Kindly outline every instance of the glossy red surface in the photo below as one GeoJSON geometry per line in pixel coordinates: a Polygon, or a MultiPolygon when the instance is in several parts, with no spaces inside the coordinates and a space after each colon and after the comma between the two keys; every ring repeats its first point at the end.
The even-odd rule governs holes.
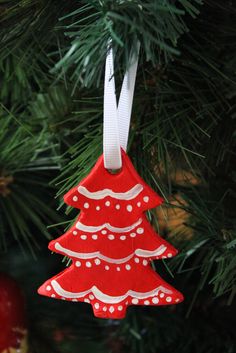
{"type": "Polygon", "coordinates": [[[63,235],[49,244],[50,250],[69,256],[72,260],[72,265],[61,273],[47,281],[39,288],[39,293],[53,298],[67,300],[76,302],[81,301],[92,305],[95,316],[105,318],[124,318],[128,305],[164,305],[177,304],[183,300],[183,295],[167,283],[151,268],[150,261],[156,259],[170,258],[177,254],[177,250],[170,244],[157,234],[148,221],[144,211],[161,205],[163,199],[152,190],[137,173],[126,153],[122,150],[122,170],[116,174],[112,174],[104,168],[103,156],[100,157],[89,175],[65,195],[64,199],[67,204],[75,208],[81,209],[79,216],[73,226],[63,235]]]}

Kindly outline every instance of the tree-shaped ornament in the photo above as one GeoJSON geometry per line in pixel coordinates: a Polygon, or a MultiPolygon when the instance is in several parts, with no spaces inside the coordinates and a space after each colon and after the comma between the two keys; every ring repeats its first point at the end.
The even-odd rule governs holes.
{"type": "Polygon", "coordinates": [[[39,289],[39,293],[53,298],[67,300],[76,302],[81,301],[92,305],[96,317],[117,319],[124,318],[128,305],[160,305],[177,304],[183,300],[183,295],[167,283],[151,268],[150,261],[154,259],[172,258],[178,252],[175,248],[154,232],[145,215],[146,210],[159,206],[164,201],[141,179],[124,150],[127,146],[129,119],[125,129],[121,121],[123,116],[125,121],[130,117],[136,71],[137,67],[137,60],[133,61],[124,78],[118,109],[116,105],[112,50],[107,55],[105,75],[104,110],[104,152],[95,165],[88,176],[64,196],[65,203],[81,210],[77,220],[71,228],[63,235],[49,244],[49,249],[72,258],[72,265],[68,268],[47,281],[39,289]],[[110,173],[111,168],[118,169],[116,173],[110,173]]]}

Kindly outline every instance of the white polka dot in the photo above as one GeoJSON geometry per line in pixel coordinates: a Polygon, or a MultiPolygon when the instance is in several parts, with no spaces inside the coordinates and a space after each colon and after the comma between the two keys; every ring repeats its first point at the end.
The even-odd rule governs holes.
{"type": "Polygon", "coordinates": [[[131,268],[132,267],[128,264],[126,265],[125,266],[126,270],[130,270],[131,268]]]}
{"type": "Polygon", "coordinates": [[[47,291],[50,291],[52,289],[50,285],[49,284],[46,288],[47,291]]]}
{"type": "Polygon", "coordinates": [[[120,235],[120,240],[125,240],[126,238],[125,234],[124,236],[123,234],[121,237],[120,235]]]}
{"type": "Polygon", "coordinates": [[[84,301],[86,303],[90,303],[90,300],[87,298],[85,298],[84,301]]]}
{"type": "Polygon", "coordinates": [[[115,269],[118,271],[120,271],[121,270],[119,266],[115,269]]]}
{"type": "Polygon", "coordinates": [[[96,206],[96,210],[99,211],[101,209],[100,206],[96,206]]]}
{"type": "Polygon", "coordinates": [[[141,202],[137,202],[137,206],[140,207],[141,207],[141,202]]]}
{"type": "Polygon", "coordinates": [[[75,263],[76,267],[80,267],[81,266],[81,262],[80,261],[76,261],[75,263]]]}
{"type": "Polygon", "coordinates": [[[107,235],[107,230],[102,230],[101,233],[105,235],[106,233],[107,235]]]}
{"type": "Polygon", "coordinates": [[[100,259],[95,259],[94,261],[96,265],[100,265],[101,262],[100,259]]]}
{"type": "Polygon", "coordinates": [[[88,267],[88,268],[92,267],[92,266],[91,262],[87,261],[86,263],[86,267],[88,267]]]}
{"type": "Polygon", "coordinates": [[[172,299],[169,295],[167,298],[166,296],[166,301],[169,302],[171,302],[172,299]]]}
{"type": "Polygon", "coordinates": [[[134,237],[132,238],[136,237],[136,233],[132,233],[131,232],[130,237],[134,237]]]}
{"type": "Polygon", "coordinates": [[[165,294],[163,293],[161,293],[160,296],[160,298],[163,298],[165,294]]]}
{"type": "Polygon", "coordinates": [[[171,255],[173,254],[169,253],[168,252],[167,257],[171,258],[173,256],[171,255]]]}
{"type": "Polygon", "coordinates": [[[79,237],[83,240],[86,240],[87,238],[87,236],[85,235],[81,235],[81,237],[79,237]]]}
{"type": "Polygon", "coordinates": [[[73,231],[73,235],[77,235],[78,234],[77,231],[73,231]]]}
{"type": "Polygon", "coordinates": [[[162,259],[166,259],[167,257],[166,256],[162,256],[162,259]]]}
{"type": "Polygon", "coordinates": [[[115,207],[118,211],[120,209],[120,205],[118,204],[117,203],[115,207]]]}
{"type": "Polygon", "coordinates": [[[105,267],[106,270],[109,270],[110,268],[107,264],[105,267]]]}
{"type": "Polygon", "coordinates": [[[128,305],[129,303],[130,302],[126,301],[125,304],[128,305]]]}
{"type": "Polygon", "coordinates": [[[72,302],[77,302],[77,299],[72,299],[72,302]]]}
{"type": "Polygon", "coordinates": [[[90,294],[89,297],[92,301],[95,297],[93,296],[95,295],[90,294]]]}
{"type": "Polygon", "coordinates": [[[148,262],[147,260],[143,260],[143,265],[146,266],[147,266],[148,262]]]}
{"type": "Polygon", "coordinates": [[[121,306],[118,306],[118,310],[121,311],[122,311],[123,307],[124,306],[119,305],[121,306]]]}
{"type": "Polygon", "coordinates": [[[135,257],[137,258],[134,259],[135,263],[139,263],[140,259],[139,261],[139,258],[135,257]]]}
{"type": "Polygon", "coordinates": [[[149,300],[145,300],[144,303],[145,305],[149,305],[150,304],[149,300]]]}
{"type": "Polygon", "coordinates": [[[54,294],[52,294],[51,297],[54,298],[57,296],[54,294]]]}
{"type": "Polygon", "coordinates": [[[177,298],[175,301],[175,302],[179,302],[181,300],[177,298]]]}
{"type": "Polygon", "coordinates": [[[106,201],[105,204],[108,208],[109,207],[111,203],[109,202],[111,201],[106,201]]]}
{"type": "Polygon", "coordinates": [[[110,313],[113,313],[115,309],[114,309],[113,305],[112,307],[111,305],[109,309],[110,313]]]}
{"type": "Polygon", "coordinates": [[[145,203],[146,201],[146,204],[149,200],[149,197],[147,196],[146,195],[143,199],[145,203]]]}
{"type": "Polygon", "coordinates": [[[133,298],[131,302],[134,304],[138,304],[139,300],[137,298],[133,298]]]}
{"type": "Polygon", "coordinates": [[[114,240],[115,238],[115,236],[111,234],[109,234],[108,237],[109,240],[114,240]]]}
{"type": "Polygon", "coordinates": [[[76,196],[74,196],[73,199],[73,201],[76,201],[74,202],[78,201],[78,197],[76,196]]]}
{"type": "Polygon", "coordinates": [[[132,207],[131,205],[128,205],[126,208],[128,212],[131,212],[133,208],[132,207]]]}
{"type": "Polygon", "coordinates": [[[101,309],[105,312],[107,311],[107,307],[105,306],[101,309]]]}
{"type": "Polygon", "coordinates": [[[138,234],[143,234],[144,230],[143,228],[138,228],[137,231],[138,234]]]}
{"type": "Polygon", "coordinates": [[[97,240],[98,239],[98,235],[94,234],[93,233],[92,238],[93,240],[97,240]]]}
{"type": "Polygon", "coordinates": [[[156,304],[160,301],[159,300],[157,297],[153,297],[155,298],[152,298],[152,302],[155,304],[156,304]]]}
{"type": "Polygon", "coordinates": [[[89,207],[89,203],[84,203],[84,208],[88,209],[89,207]]]}
{"type": "Polygon", "coordinates": [[[94,307],[96,308],[94,309],[99,309],[99,305],[100,307],[99,303],[95,303],[94,307]]]}

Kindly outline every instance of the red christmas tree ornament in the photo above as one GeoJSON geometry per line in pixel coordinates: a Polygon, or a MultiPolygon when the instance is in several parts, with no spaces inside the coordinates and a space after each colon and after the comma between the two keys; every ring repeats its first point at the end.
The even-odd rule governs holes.
{"type": "Polygon", "coordinates": [[[65,195],[64,200],[70,206],[81,209],[81,213],[72,228],[62,236],[50,243],[49,249],[58,253],[68,256],[73,260],[73,264],[67,269],[49,280],[39,289],[39,293],[54,298],[72,301],[83,301],[92,305],[95,316],[106,318],[124,318],[128,305],[164,305],[180,303],[183,299],[182,294],[168,284],[156,274],[150,265],[150,259],[157,259],[170,258],[177,253],[176,249],[155,233],[144,214],[146,210],[160,205],[163,201],[138,175],[126,153],[122,151],[122,170],[116,174],[112,174],[104,168],[103,154],[99,159],[95,166],[87,177],[65,195]]]}
{"type": "Polygon", "coordinates": [[[15,352],[26,353],[27,351],[27,340],[26,317],[24,307],[24,298],[22,293],[20,289],[15,280],[10,277],[6,274],[0,273],[0,324],[0,353],[11,353],[15,352]]]}
{"type": "Polygon", "coordinates": [[[39,289],[40,294],[54,298],[72,301],[89,303],[93,306],[94,315],[98,317],[118,319],[123,318],[129,305],[162,305],[177,304],[183,300],[182,294],[176,290],[157,275],[150,265],[152,259],[170,258],[177,254],[177,250],[154,232],[146,217],[145,211],[160,205],[163,201],[139,176],[125,152],[128,138],[129,120],[131,109],[137,62],[133,63],[125,76],[121,92],[118,110],[116,104],[113,71],[113,59],[111,50],[107,55],[105,78],[104,111],[104,153],[99,159],[89,175],[64,196],[65,203],[82,211],[73,226],[63,235],[49,244],[49,249],[72,258],[72,265],[62,272],[44,283],[39,289]],[[114,174],[109,172],[110,168],[120,169],[114,174]]]}

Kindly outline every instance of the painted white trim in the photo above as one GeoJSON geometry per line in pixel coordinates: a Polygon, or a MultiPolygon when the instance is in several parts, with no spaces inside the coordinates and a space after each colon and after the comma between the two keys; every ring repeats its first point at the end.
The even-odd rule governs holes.
{"type": "Polygon", "coordinates": [[[91,293],[99,300],[102,302],[111,304],[115,304],[120,302],[124,300],[129,296],[134,297],[132,298],[144,299],[153,296],[157,295],[159,291],[161,291],[167,294],[172,294],[173,292],[163,286],[159,286],[151,291],[142,293],[131,290],[128,290],[124,295],[118,296],[111,296],[106,294],[99,290],[96,286],[92,286],[92,288],[82,292],[76,293],[64,290],[56,280],[51,280],[51,284],[54,290],[59,296],[70,299],[74,299],[83,297],[88,294],[91,293]]]}
{"type": "Polygon", "coordinates": [[[135,252],[124,258],[118,259],[113,259],[101,254],[99,251],[95,252],[87,253],[81,253],[70,250],[60,245],[58,241],[55,244],[55,249],[70,257],[72,257],[80,259],[87,259],[98,258],[107,262],[117,264],[125,263],[126,262],[136,255],[142,257],[146,258],[144,257],[158,256],[164,253],[167,248],[166,246],[162,245],[160,246],[156,249],[152,251],[140,249],[136,249],[135,252]]]}
{"type": "Polygon", "coordinates": [[[132,231],[134,229],[142,223],[142,218],[139,219],[139,220],[132,225],[127,227],[119,228],[121,227],[115,227],[109,224],[110,223],[105,223],[99,226],[89,226],[85,225],[79,221],[76,224],[76,228],[85,232],[89,232],[92,233],[97,232],[105,228],[106,228],[112,232],[117,233],[124,233],[132,231]]]}
{"type": "Polygon", "coordinates": [[[135,255],[137,255],[141,257],[147,257],[154,256],[158,256],[163,254],[167,248],[165,245],[162,245],[156,249],[152,251],[140,249],[136,249],[135,251],[135,255]]]}
{"type": "Polygon", "coordinates": [[[83,186],[79,186],[77,190],[82,195],[90,199],[97,200],[103,199],[108,196],[112,197],[119,200],[129,200],[133,199],[139,195],[142,191],[144,187],[140,184],[136,184],[134,187],[129,190],[125,192],[121,192],[121,193],[114,192],[110,189],[105,189],[93,192],[90,192],[87,188],[83,186]]]}

